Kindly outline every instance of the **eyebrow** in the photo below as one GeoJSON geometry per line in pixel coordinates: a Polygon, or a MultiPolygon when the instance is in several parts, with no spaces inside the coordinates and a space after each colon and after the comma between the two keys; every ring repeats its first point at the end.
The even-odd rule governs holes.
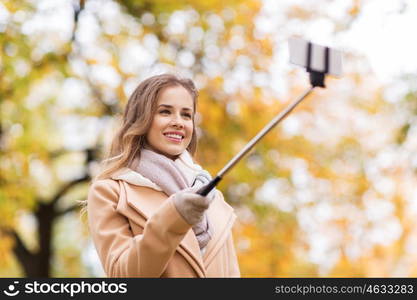
{"type": "MultiPolygon", "coordinates": [[[[165,104],[160,104],[158,107],[158,108],[162,106],[162,107],[173,108],[173,106],[165,104]]],[[[186,107],[181,108],[184,110],[190,111],[194,110],[193,109],[186,107]]]]}

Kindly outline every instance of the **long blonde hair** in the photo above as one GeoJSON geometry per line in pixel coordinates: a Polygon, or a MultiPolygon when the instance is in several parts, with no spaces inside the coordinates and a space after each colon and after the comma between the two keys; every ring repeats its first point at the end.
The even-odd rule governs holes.
{"type": "MultiPolygon", "coordinates": [[[[157,102],[160,94],[165,88],[175,86],[182,86],[189,92],[193,100],[194,113],[196,110],[198,93],[192,80],[178,77],[171,74],[163,74],[150,77],[140,83],[129,98],[127,105],[124,111],[121,127],[113,138],[107,158],[102,163],[104,167],[96,179],[103,179],[108,178],[115,172],[124,167],[129,167],[135,159],[140,157],[140,150],[144,147],[146,139],[146,135],[150,128],[157,108],[157,102]]],[[[195,153],[197,145],[197,139],[193,114],[193,131],[190,143],[187,148],[191,155],[195,153]]]]}

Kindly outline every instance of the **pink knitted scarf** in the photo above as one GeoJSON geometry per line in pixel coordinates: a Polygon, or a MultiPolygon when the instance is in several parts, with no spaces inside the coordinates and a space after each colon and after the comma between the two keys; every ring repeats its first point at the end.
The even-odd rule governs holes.
{"type": "MultiPolygon", "coordinates": [[[[196,175],[184,174],[187,170],[179,167],[177,160],[172,160],[165,156],[148,149],[142,149],[141,151],[140,160],[134,163],[134,169],[143,176],[147,178],[159,186],[165,194],[169,196],[186,188],[191,187],[200,180],[204,183],[210,180],[208,172],[204,170],[195,176],[196,175]],[[189,179],[193,177],[193,181],[189,179]]],[[[192,227],[198,241],[200,249],[205,248],[212,236],[211,227],[208,219],[205,213],[202,221],[192,227]]]]}

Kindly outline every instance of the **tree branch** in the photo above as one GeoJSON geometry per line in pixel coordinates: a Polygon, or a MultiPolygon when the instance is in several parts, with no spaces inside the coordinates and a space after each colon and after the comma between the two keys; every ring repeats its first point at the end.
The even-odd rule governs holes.
{"type": "Polygon", "coordinates": [[[13,247],[13,251],[16,256],[21,263],[22,261],[22,264],[26,271],[27,273],[27,268],[31,261],[33,261],[36,255],[29,251],[27,247],[25,245],[23,241],[18,234],[14,229],[6,228],[2,227],[4,228],[0,228],[1,232],[5,234],[13,237],[15,242],[13,247]]]}
{"type": "Polygon", "coordinates": [[[86,182],[86,181],[90,180],[90,176],[89,175],[85,175],[85,176],[67,183],[67,184],[62,187],[52,199],[53,200],[49,203],[52,205],[55,205],[61,197],[65,195],[70,189],[80,183],[86,182]]]}
{"type": "Polygon", "coordinates": [[[74,4],[74,23],[71,40],[73,43],[75,40],[75,38],[78,25],[79,16],[81,12],[84,8],[85,2],[85,0],[80,0],[78,4],[74,4]]]}
{"type": "Polygon", "coordinates": [[[60,217],[66,214],[71,212],[76,211],[76,210],[81,208],[81,204],[80,203],[76,203],[78,204],[75,204],[61,211],[58,211],[55,215],[56,217],[60,217]]]}

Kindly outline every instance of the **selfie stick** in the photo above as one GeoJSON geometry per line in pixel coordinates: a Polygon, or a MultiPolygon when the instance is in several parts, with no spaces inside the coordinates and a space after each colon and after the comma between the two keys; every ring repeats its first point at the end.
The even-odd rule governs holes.
{"type": "Polygon", "coordinates": [[[311,87],[306,91],[300,97],[281,112],[264,127],[238,154],[234,156],[220,172],[209,183],[198,190],[197,194],[205,196],[219,183],[226,173],[230,171],[258,142],[280,122],[301,102],[312,92],[315,87],[325,87],[324,83],[325,75],[329,72],[330,50],[327,46],[324,49],[324,67],[319,71],[312,68],[313,48],[313,44],[311,42],[307,42],[306,63],[306,69],[310,76],[311,87]]]}

